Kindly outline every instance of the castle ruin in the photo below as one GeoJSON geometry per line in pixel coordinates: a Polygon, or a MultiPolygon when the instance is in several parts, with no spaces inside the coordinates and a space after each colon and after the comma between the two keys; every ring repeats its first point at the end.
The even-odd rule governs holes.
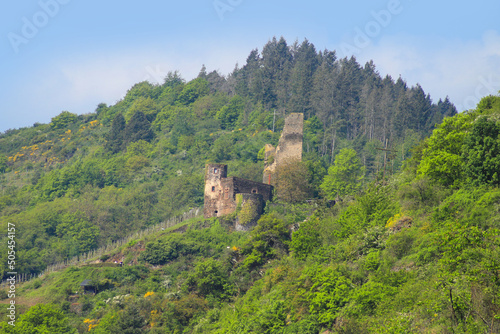
{"type": "Polygon", "coordinates": [[[263,177],[263,183],[248,180],[236,177],[227,177],[227,164],[207,164],[205,168],[204,213],[204,218],[218,217],[237,212],[236,223],[236,229],[246,230],[256,222],[262,213],[266,202],[272,200],[274,181],[273,177],[278,166],[293,160],[301,161],[302,157],[303,125],[303,113],[291,113],[286,117],[284,128],[276,148],[269,144],[265,145],[265,165],[263,177]]]}
{"type": "Polygon", "coordinates": [[[269,144],[266,144],[265,149],[265,164],[263,176],[263,183],[270,184],[275,184],[274,177],[277,167],[284,164],[289,161],[302,161],[303,131],[303,123],[304,117],[303,113],[290,113],[285,119],[285,124],[278,144],[276,148],[269,144]]]}
{"type": "Polygon", "coordinates": [[[238,205],[243,206],[248,203],[256,207],[259,215],[263,212],[264,203],[272,199],[273,186],[257,182],[236,177],[227,177],[227,165],[223,164],[207,164],[205,169],[204,214],[204,218],[218,217],[230,214],[235,212],[238,205]],[[245,194],[245,196],[236,196],[239,194],[245,194]]]}

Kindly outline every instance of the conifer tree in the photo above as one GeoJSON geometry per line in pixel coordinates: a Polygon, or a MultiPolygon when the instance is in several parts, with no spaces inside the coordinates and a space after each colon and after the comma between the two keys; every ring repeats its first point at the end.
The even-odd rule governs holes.
{"type": "Polygon", "coordinates": [[[131,142],[135,142],[139,140],[143,140],[149,142],[154,138],[154,134],[151,129],[151,125],[146,116],[140,111],[136,111],[132,116],[132,117],[125,127],[125,140],[127,144],[131,142]]]}
{"type": "Polygon", "coordinates": [[[121,113],[118,113],[113,120],[110,132],[108,133],[106,145],[105,144],[106,149],[114,154],[118,152],[123,148],[124,138],[124,134],[126,123],[124,117],[121,113]]]}

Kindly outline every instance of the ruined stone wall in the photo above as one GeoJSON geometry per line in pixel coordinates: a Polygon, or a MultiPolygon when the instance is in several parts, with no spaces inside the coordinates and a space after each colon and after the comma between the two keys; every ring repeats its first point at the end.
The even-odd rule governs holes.
{"type": "Polygon", "coordinates": [[[219,211],[221,216],[230,214],[236,211],[236,203],[235,196],[236,192],[233,180],[233,178],[227,178],[222,181],[222,195],[220,199],[220,204],[219,202],[220,209],[219,211]]]}
{"type": "Polygon", "coordinates": [[[265,202],[272,199],[273,186],[240,178],[234,177],[227,178],[227,166],[222,164],[208,164],[205,169],[204,214],[204,218],[218,217],[234,213],[237,207],[236,195],[241,193],[259,195],[258,198],[262,198],[261,208],[265,202]]]}
{"type": "Polygon", "coordinates": [[[302,157],[303,139],[303,123],[304,117],[302,113],[290,113],[285,119],[285,124],[276,149],[271,145],[267,144],[265,148],[265,166],[263,176],[263,183],[270,184],[274,184],[273,175],[275,172],[277,167],[290,161],[301,161],[302,157]]]}
{"type": "Polygon", "coordinates": [[[282,163],[292,159],[301,161],[302,157],[303,133],[303,113],[291,113],[286,117],[285,121],[285,125],[282,132],[276,152],[276,156],[275,160],[278,165],[282,163]]]}
{"type": "Polygon", "coordinates": [[[232,177],[233,181],[235,194],[237,193],[260,194],[263,196],[263,201],[270,201],[272,198],[273,186],[266,184],[252,181],[235,177],[232,177]]]}
{"type": "Polygon", "coordinates": [[[215,217],[219,216],[222,208],[220,204],[220,200],[223,196],[222,192],[223,190],[222,181],[227,179],[227,165],[221,164],[207,164],[205,170],[205,178],[204,201],[204,217],[206,218],[215,217]]]}

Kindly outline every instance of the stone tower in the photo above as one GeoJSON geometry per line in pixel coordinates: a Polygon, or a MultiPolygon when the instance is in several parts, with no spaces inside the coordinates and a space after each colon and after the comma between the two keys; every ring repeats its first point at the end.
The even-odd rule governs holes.
{"type": "Polygon", "coordinates": [[[303,113],[290,113],[285,119],[285,124],[277,146],[275,149],[271,144],[266,144],[265,149],[265,166],[263,176],[263,183],[270,184],[274,184],[273,176],[277,167],[288,161],[296,160],[297,161],[301,161],[302,157],[303,135],[303,123],[304,117],[303,113]]]}
{"type": "MultiPolygon", "coordinates": [[[[257,216],[261,214],[266,201],[272,200],[273,186],[257,182],[236,177],[227,177],[227,165],[221,164],[207,164],[205,170],[204,210],[204,218],[218,217],[234,213],[238,208],[238,204],[250,203],[255,209],[257,216]],[[238,203],[237,198],[238,194],[250,195],[241,197],[242,201],[238,203]],[[257,201],[261,203],[258,205],[253,205],[257,201]]],[[[249,217],[250,213],[245,216],[249,217]]]]}
{"type": "Polygon", "coordinates": [[[222,195],[223,190],[222,181],[227,178],[227,165],[221,164],[207,164],[205,170],[205,179],[204,202],[204,217],[215,217],[220,216],[221,211],[220,202],[222,195]]]}

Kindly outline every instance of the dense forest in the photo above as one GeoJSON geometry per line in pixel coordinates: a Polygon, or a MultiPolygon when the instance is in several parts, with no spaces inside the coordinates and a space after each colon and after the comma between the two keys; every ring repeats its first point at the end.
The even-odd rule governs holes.
{"type": "Polygon", "coordinates": [[[0,134],[0,213],[2,221],[0,264],[5,277],[7,270],[7,223],[16,224],[16,266],[19,273],[39,274],[49,265],[92,250],[193,208],[202,206],[204,165],[211,162],[228,163],[230,175],[261,181],[265,143],[276,145],[287,113],[301,112],[305,115],[303,161],[293,165],[256,227],[247,233],[234,232],[232,219],[194,219],[155,235],[139,238],[100,257],[101,266],[88,264],[45,275],[19,287],[26,302],[16,328],[0,323],[5,333],[26,333],[40,327],[51,333],[89,332],[102,333],[322,333],[357,333],[460,332],[475,333],[500,332],[498,231],[500,150],[500,96],[485,97],[476,108],[459,114],[447,98],[434,103],[419,85],[409,88],[402,78],[381,77],[371,62],[362,66],[353,58],[337,59],[334,51],[318,51],[307,41],[289,46],[283,38],[270,40],[261,51],[252,50],[244,66],[225,76],[202,68],[197,78],[187,82],[176,72],[170,72],[161,86],[143,82],[136,84],[114,105],[99,104],[94,112],[79,116],[65,110],[47,123],[0,134]],[[95,295],[74,295],[84,279],[91,279],[99,293],[95,295]],[[291,184],[299,188],[292,197],[279,191],[291,184]],[[125,259],[123,268],[111,266],[115,259],[125,259]],[[337,199],[337,204],[330,208],[323,199],[337,199]],[[55,319],[37,323],[35,319],[55,319]]]}

